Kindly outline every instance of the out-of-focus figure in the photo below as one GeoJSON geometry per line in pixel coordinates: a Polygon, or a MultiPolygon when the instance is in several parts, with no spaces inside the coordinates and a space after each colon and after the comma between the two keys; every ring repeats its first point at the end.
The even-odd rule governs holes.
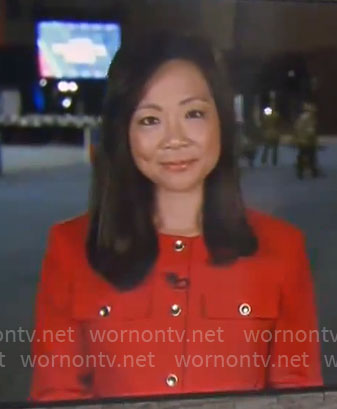
{"type": "Polygon", "coordinates": [[[268,160],[268,154],[271,149],[272,153],[272,163],[275,167],[278,162],[278,150],[280,139],[280,117],[274,105],[270,107],[265,108],[263,112],[262,123],[262,133],[264,145],[261,160],[261,164],[266,164],[268,160]]]}
{"type": "Polygon", "coordinates": [[[254,163],[256,155],[257,147],[257,145],[253,139],[253,137],[246,131],[248,131],[247,127],[241,126],[243,127],[238,127],[237,132],[237,136],[239,145],[238,150],[239,148],[239,156],[247,160],[248,163],[250,167],[254,167],[254,163]]]}
{"type": "Polygon", "coordinates": [[[318,144],[317,125],[316,108],[314,104],[306,102],[303,105],[302,111],[296,121],[294,128],[294,141],[298,150],[296,167],[298,179],[302,179],[304,171],[307,167],[311,171],[312,177],[318,177],[319,173],[317,165],[317,154],[318,144]]]}
{"type": "Polygon", "coordinates": [[[236,153],[239,158],[244,158],[248,163],[250,167],[253,167],[256,154],[256,147],[252,139],[251,130],[252,127],[250,123],[253,122],[246,119],[244,113],[244,96],[241,94],[237,94],[234,99],[234,108],[236,127],[236,133],[235,137],[236,143],[236,153]]]}

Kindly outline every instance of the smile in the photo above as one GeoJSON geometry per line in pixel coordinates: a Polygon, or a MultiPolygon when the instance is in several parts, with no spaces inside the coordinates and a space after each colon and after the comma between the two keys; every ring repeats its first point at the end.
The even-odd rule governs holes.
{"type": "Polygon", "coordinates": [[[183,171],[187,169],[194,163],[198,160],[196,159],[190,159],[192,160],[175,161],[162,163],[161,165],[167,170],[172,171],[183,171]]]}

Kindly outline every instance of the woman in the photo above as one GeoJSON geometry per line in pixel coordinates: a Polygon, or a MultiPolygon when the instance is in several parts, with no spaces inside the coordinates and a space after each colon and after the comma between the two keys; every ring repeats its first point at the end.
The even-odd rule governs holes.
{"type": "Polygon", "coordinates": [[[310,386],[321,384],[319,342],[275,339],[276,330],[302,331],[305,335],[317,328],[314,294],[302,233],[287,223],[243,207],[234,155],[232,99],[225,70],[220,59],[215,57],[207,43],[200,39],[164,34],[122,46],[110,68],[103,117],[103,139],[95,161],[91,204],[88,214],[52,226],[39,287],[36,316],[36,331],[32,353],[36,357],[30,400],[50,400],[150,395],[310,386]],[[302,360],[294,365],[289,360],[298,355],[302,360]],[[54,339],[44,334],[50,329],[54,339]]]}

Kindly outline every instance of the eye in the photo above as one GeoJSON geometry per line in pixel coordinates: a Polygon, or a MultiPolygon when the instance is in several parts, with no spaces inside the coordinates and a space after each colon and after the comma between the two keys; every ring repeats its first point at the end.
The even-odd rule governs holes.
{"type": "Polygon", "coordinates": [[[186,114],[187,119],[188,118],[203,118],[205,116],[205,112],[204,112],[200,110],[192,110],[190,111],[186,114]]]}
{"type": "Polygon", "coordinates": [[[155,117],[152,116],[148,116],[143,118],[138,121],[138,124],[146,126],[149,126],[154,125],[159,123],[159,119],[155,117]]]}

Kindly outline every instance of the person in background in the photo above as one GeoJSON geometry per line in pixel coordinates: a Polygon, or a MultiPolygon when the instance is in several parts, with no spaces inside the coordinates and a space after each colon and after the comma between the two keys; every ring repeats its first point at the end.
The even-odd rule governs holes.
{"type": "Polygon", "coordinates": [[[298,179],[303,179],[305,169],[309,169],[313,178],[319,176],[317,161],[318,140],[317,129],[317,125],[316,108],[314,104],[309,102],[304,102],[303,104],[302,111],[295,122],[294,129],[294,143],[298,150],[297,156],[296,169],[298,179]]]}
{"type": "Polygon", "coordinates": [[[275,103],[270,107],[266,107],[263,113],[261,126],[262,130],[262,135],[264,143],[263,151],[262,153],[261,162],[263,165],[267,164],[269,151],[271,151],[272,157],[272,163],[275,167],[278,162],[278,151],[280,139],[280,117],[275,107],[275,103]]]}
{"type": "Polygon", "coordinates": [[[245,125],[243,127],[237,130],[237,135],[239,146],[239,156],[246,159],[250,167],[253,169],[256,156],[257,149],[257,145],[253,140],[251,136],[247,134],[245,125]]]}

